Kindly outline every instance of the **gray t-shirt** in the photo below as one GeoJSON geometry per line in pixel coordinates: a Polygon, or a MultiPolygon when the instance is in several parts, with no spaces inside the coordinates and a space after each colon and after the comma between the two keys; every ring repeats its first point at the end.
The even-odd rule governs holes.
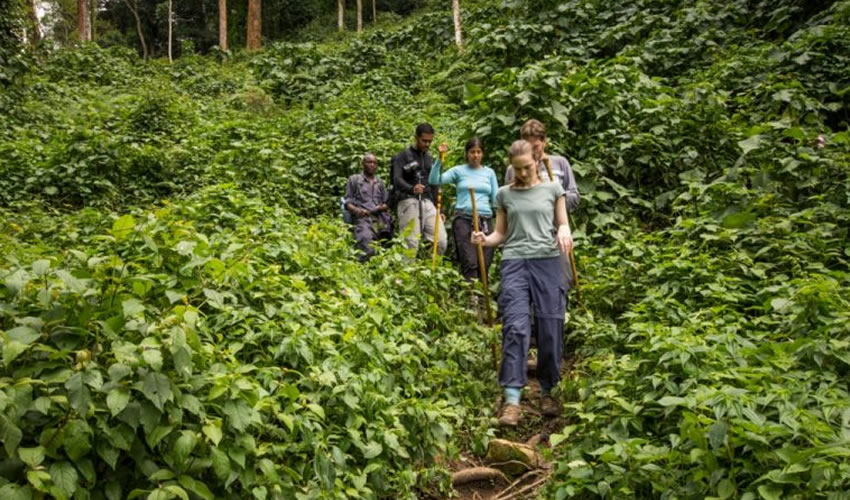
{"type": "Polygon", "coordinates": [[[560,253],[555,236],[555,208],[557,200],[565,194],[561,184],[553,182],[542,182],[528,189],[515,189],[510,186],[499,188],[494,205],[497,210],[504,210],[507,217],[507,232],[503,252],[503,259],[529,259],[559,257],[560,253]]]}
{"type": "MultiPolygon", "coordinates": [[[[549,156],[555,182],[561,184],[566,194],[567,206],[568,211],[572,213],[578,208],[580,197],[570,163],[565,157],[556,155],[549,156]]],[[[539,173],[541,181],[548,181],[549,179],[547,170],[543,161],[538,162],[539,173]]],[[[509,165],[506,171],[504,184],[507,185],[514,181],[514,172],[513,167],[509,165]]]]}

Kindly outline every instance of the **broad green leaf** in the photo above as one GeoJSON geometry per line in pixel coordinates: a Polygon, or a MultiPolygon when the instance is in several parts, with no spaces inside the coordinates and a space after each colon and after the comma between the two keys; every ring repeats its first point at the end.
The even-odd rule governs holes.
{"type": "Polygon", "coordinates": [[[781,500],[783,491],[782,488],[774,485],[763,484],[758,487],[758,491],[761,496],[764,500],[781,500]]]}
{"type": "Polygon", "coordinates": [[[713,449],[718,449],[724,445],[726,439],[728,427],[724,422],[718,421],[709,427],[708,434],[709,441],[713,449]]]}
{"type": "Polygon", "coordinates": [[[174,430],[172,426],[164,425],[155,427],[151,432],[146,435],[146,440],[149,446],[153,448],[169,434],[174,430]]]}
{"type": "Polygon", "coordinates": [[[0,497],[4,500],[32,500],[32,493],[29,486],[24,486],[22,487],[16,484],[11,483],[0,486],[0,497]]]}
{"type": "Polygon", "coordinates": [[[109,376],[112,381],[119,381],[132,373],[132,369],[126,365],[121,363],[115,363],[109,366],[108,372],[109,376]]]}
{"type": "Polygon", "coordinates": [[[227,454],[216,447],[211,449],[211,455],[213,470],[218,478],[223,479],[228,477],[231,471],[230,460],[227,454]]]}
{"type": "Polygon", "coordinates": [[[735,487],[731,481],[727,479],[722,479],[718,485],[717,490],[717,494],[720,499],[725,499],[730,498],[734,495],[735,491],[735,487]]]}
{"type": "Polygon", "coordinates": [[[221,442],[222,436],[221,421],[217,420],[215,421],[203,426],[203,432],[206,437],[210,440],[210,442],[216,446],[221,442]]]}
{"type": "Polygon", "coordinates": [[[45,449],[41,446],[31,448],[18,448],[18,455],[21,461],[33,468],[41,464],[45,457],[45,449]]]}
{"type": "Polygon", "coordinates": [[[363,451],[364,457],[367,459],[371,459],[381,454],[383,450],[382,445],[374,441],[370,441],[365,447],[363,451]]]}
{"type": "Polygon", "coordinates": [[[746,154],[753,150],[757,149],[761,147],[762,141],[762,135],[754,135],[750,137],[737,143],[739,147],[743,150],[744,154],[746,154]]]}
{"type": "Polygon", "coordinates": [[[40,259],[32,262],[32,272],[37,276],[44,276],[49,272],[51,265],[50,261],[45,259],[40,259]]]}
{"type": "Polygon", "coordinates": [[[189,496],[183,488],[177,485],[168,485],[164,487],[167,491],[173,494],[177,497],[183,500],[189,500],[189,496]]]}
{"type": "Polygon", "coordinates": [[[678,397],[672,396],[665,396],[658,401],[658,404],[665,407],[680,405],[685,402],[685,398],[678,397]]]}
{"type": "Polygon", "coordinates": [[[64,427],[64,434],[63,445],[68,456],[75,461],[86,455],[91,448],[90,439],[90,431],[87,425],[83,422],[79,420],[73,420],[64,427]]]}
{"type": "Polygon", "coordinates": [[[186,475],[181,475],[178,479],[178,481],[184,488],[205,500],[214,500],[215,497],[207,486],[202,482],[194,479],[186,475]]]}
{"type": "Polygon", "coordinates": [[[164,488],[156,488],[147,496],[147,500],[169,500],[177,496],[173,493],[164,488]]]}
{"type": "Polygon", "coordinates": [[[68,497],[71,497],[77,489],[78,485],[78,475],[76,470],[72,464],[68,462],[56,462],[50,466],[50,475],[54,484],[63,490],[68,497]]]}
{"type": "Polygon", "coordinates": [[[119,218],[113,222],[111,233],[114,238],[120,241],[129,237],[132,235],[135,228],[135,221],[132,215],[127,214],[119,218]]]}
{"type": "Polygon", "coordinates": [[[155,371],[160,371],[162,367],[163,363],[163,359],[161,351],[159,349],[149,348],[145,348],[142,352],[143,358],[148,365],[155,371]]]}
{"type": "Polygon", "coordinates": [[[28,345],[40,338],[41,334],[36,330],[28,326],[20,326],[7,331],[6,334],[10,340],[26,345],[28,345]]]}
{"type": "Polygon", "coordinates": [[[187,459],[191,454],[197,442],[197,436],[192,431],[184,430],[174,444],[173,454],[178,464],[185,464],[187,459]]]}
{"type": "Polygon", "coordinates": [[[130,399],[130,394],[129,389],[122,387],[117,387],[109,392],[107,396],[107,405],[113,417],[118,415],[122,411],[125,409],[130,399]]]}
{"type": "Polygon", "coordinates": [[[97,453],[105,463],[109,465],[114,470],[116,470],[117,462],[120,455],[120,451],[105,441],[100,441],[97,445],[97,453]]]}
{"type": "Polygon", "coordinates": [[[122,308],[124,316],[129,318],[143,313],[145,310],[145,306],[140,300],[135,298],[131,298],[123,301],[122,304],[122,308]]]}
{"type": "Polygon", "coordinates": [[[83,377],[81,372],[77,372],[66,382],[65,387],[68,391],[68,398],[71,405],[79,414],[84,416],[87,414],[89,406],[91,402],[91,395],[89,390],[83,382],[83,377]]]}
{"type": "Polygon", "coordinates": [[[227,417],[230,424],[233,428],[239,431],[244,431],[251,422],[252,409],[242,400],[229,400],[224,404],[223,412],[227,417]]]}
{"type": "Polygon", "coordinates": [[[142,393],[155,405],[157,409],[162,410],[166,403],[173,400],[173,395],[168,377],[159,373],[150,372],[145,376],[142,393]]]}
{"type": "Polygon", "coordinates": [[[160,469],[148,476],[148,479],[153,482],[161,482],[172,479],[176,476],[171,470],[167,469],[160,469]]]}
{"type": "Polygon", "coordinates": [[[86,281],[79,279],[75,277],[69,272],[65,270],[57,270],[56,275],[62,280],[69,290],[75,293],[80,293],[86,290],[86,281]]]}
{"type": "Polygon", "coordinates": [[[122,491],[121,484],[117,481],[109,481],[105,487],[105,493],[108,500],[122,500],[122,491]]]}
{"type": "Polygon", "coordinates": [[[93,461],[87,457],[77,461],[75,464],[74,464],[82,477],[86,481],[93,483],[96,481],[96,473],[93,461]]]}
{"type": "Polygon", "coordinates": [[[3,347],[3,361],[6,366],[8,366],[29,348],[29,346],[15,341],[10,341],[5,343],[3,347]]]}

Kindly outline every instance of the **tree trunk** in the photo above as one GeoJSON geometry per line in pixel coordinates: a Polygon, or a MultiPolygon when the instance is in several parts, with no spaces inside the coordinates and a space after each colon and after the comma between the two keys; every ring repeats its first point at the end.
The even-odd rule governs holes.
{"type": "Polygon", "coordinates": [[[173,5],[172,0],[168,0],[168,58],[169,62],[173,62],[172,50],[173,28],[173,5]]]}
{"type": "Polygon", "coordinates": [[[261,46],[261,31],[262,27],[261,14],[261,0],[248,0],[248,18],[247,43],[246,45],[248,50],[258,50],[261,46]]]}
{"type": "Polygon", "coordinates": [[[344,10],[345,0],[338,0],[338,31],[344,31],[344,10]]]}
{"type": "Polygon", "coordinates": [[[363,25],[362,12],[362,0],[356,0],[357,16],[357,31],[358,33],[362,32],[363,25]]]}
{"type": "Polygon", "coordinates": [[[86,42],[91,41],[91,20],[89,12],[89,4],[88,0],[78,0],[78,24],[79,40],[82,42],[86,42]]]}
{"type": "Polygon", "coordinates": [[[90,40],[95,42],[96,38],[96,23],[98,7],[98,3],[97,0],[89,0],[90,22],[90,40]]]}
{"type": "Polygon", "coordinates": [[[227,32],[228,28],[227,17],[227,0],[218,0],[219,16],[219,46],[222,51],[227,51],[228,47],[227,32]]]}
{"type": "Polygon", "coordinates": [[[464,48],[463,41],[461,21],[459,0],[452,0],[453,17],[454,23],[456,44],[460,52],[463,52],[464,48]]]}
{"type": "Polygon", "coordinates": [[[127,5],[134,17],[136,22],[136,28],[142,49],[143,59],[146,60],[148,59],[148,51],[143,32],[140,18],[138,14],[136,0],[124,0],[125,4],[127,5]]]}
{"type": "Polygon", "coordinates": [[[373,25],[377,24],[376,23],[376,0],[372,0],[372,17],[373,25]]]}
{"type": "Polygon", "coordinates": [[[30,0],[28,3],[28,12],[32,26],[32,36],[30,37],[31,45],[34,47],[40,43],[41,39],[41,34],[40,23],[38,18],[35,4],[35,0],[30,0]]]}

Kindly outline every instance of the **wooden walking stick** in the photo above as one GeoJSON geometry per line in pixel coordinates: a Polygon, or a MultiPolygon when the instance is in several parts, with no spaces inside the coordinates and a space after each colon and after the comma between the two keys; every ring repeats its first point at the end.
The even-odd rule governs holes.
{"type": "MultiPolygon", "coordinates": [[[[581,305],[581,298],[579,286],[579,281],[574,253],[571,247],[568,255],[570,263],[570,267],[573,279],[573,286],[576,291],[576,298],[579,305],[581,305]]],[[[554,177],[549,157],[547,156],[544,160],[550,182],[554,182],[554,177]]],[[[568,213],[569,209],[565,199],[565,207],[568,213]]]]}
{"type": "MultiPolygon", "coordinates": [[[[489,288],[487,271],[485,265],[484,253],[482,244],[476,244],[477,250],[479,272],[481,281],[483,288],[485,306],[488,326],[493,326],[493,321],[489,298],[489,288]]],[[[476,232],[480,231],[479,226],[479,221],[475,197],[474,188],[470,187],[469,190],[472,206],[473,231],[476,232]]]]}
{"type": "MultiPolygon", "coordinates": [[[[480,279],[483,288],[487,325],[493,327],[493,318],[490,304],[489,293],[489,287],[487,271],[485,264],[485,258],[482,244],[476,244],[480,279]]],[[[469,190],[472,206],[473,232],[479,232],[479,220],[475,196],[474,188],[470,187],[469,190]]],[[[499,365],[498,348],[496,343],[491,343],[491,348],[494,367],[494,371],[499,371],[499,365]]]]}
{"type": "MultiPolygon", "coordinates": [[[[434,237],[432,255],[432,269],[435,269],[437,260],[438,251],[439,229],[441,210],[441,183],[437,187],[437,201],[434,228],[434,237]]],[[[440,160],[441,164],[445,164],[445,152],[440,151],[440,160]]]]}

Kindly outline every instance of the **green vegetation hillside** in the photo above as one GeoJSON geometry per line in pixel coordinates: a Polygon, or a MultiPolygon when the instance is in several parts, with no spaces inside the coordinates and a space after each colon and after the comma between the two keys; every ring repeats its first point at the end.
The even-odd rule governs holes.
{"type": "Polygon", "coordinates": [[[485,139],[488,162],[502,172],[504,153],[524,120],[537,117],[549,126],[550,149],[571,159],[583,198],[574,220],[583,301],[571,309],[568,338],[578,361],[562,386],[566,427],[550,437],[553,471],[544,498],[845,498],[850,490],[850,243],[850,2],[596,0],[461,1],[467,49],[457,52],[450,11],[428,9],[357,35],[310,43],[277,42],[256,53],[216,53],[142,62],[133,49],[94,46],[27,52],[0,38],[0,381],[0,498],[430,498],[450,495],[445,463],[463,449],[480,454],[497,431],[490,423],[499,393],[488,350],[499,332],[479,326],[465,306],[469,291],[448,261],[433,270],[397,245],[361,266],[338,212],[338,197],[364,151],[376,152],[385,178],[390,156],[410,141],[415,123],[429,120],[451,148],[448,161],[460,161],[463,141],[474,132],[485,139]]]}

